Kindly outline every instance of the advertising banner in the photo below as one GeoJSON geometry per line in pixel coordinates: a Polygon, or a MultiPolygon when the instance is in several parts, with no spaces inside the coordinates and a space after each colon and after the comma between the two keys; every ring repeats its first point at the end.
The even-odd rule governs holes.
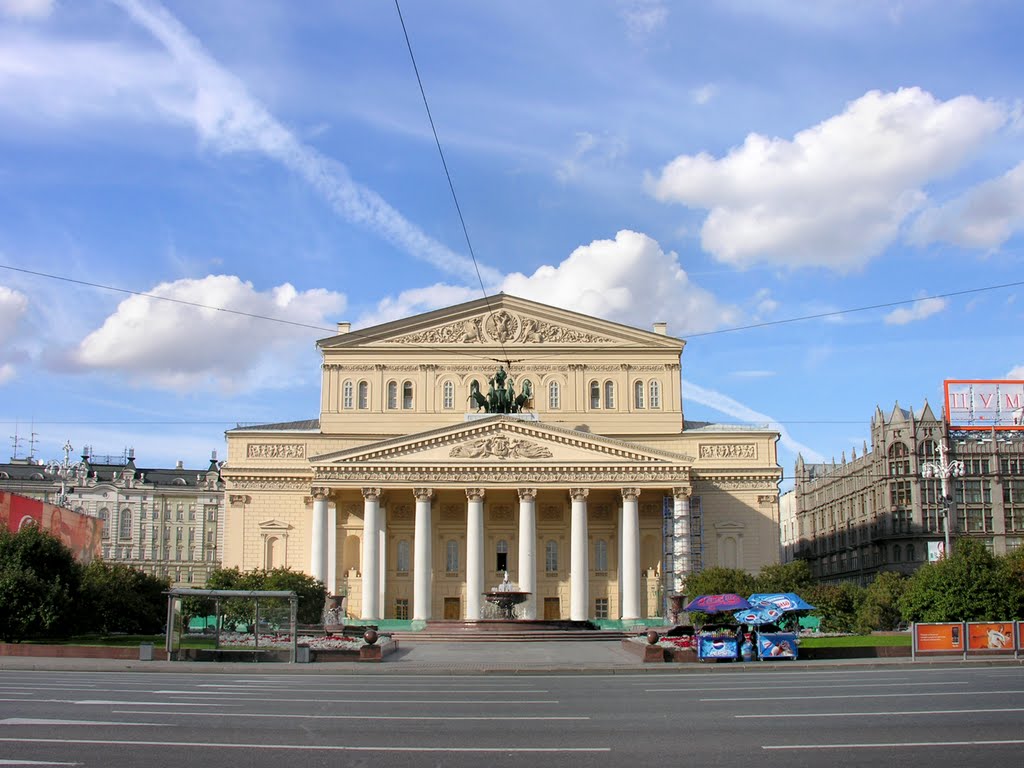
{"type": "Polygon", "coordinates": [[[1017,635],[1017,651],[1024,651],[1024,621],[1019,621],[1016,623],[1017,635]]]}
{"type": "Polygon", "coordinates": [[[944,380],[946,420],[953,429],[970,429],[1024,430],[1024,380],[944,380]]]}
{"type": "Polygon", "coordinates": [[[1015,650],[1014,645],[1014,639],[1013,622],[1000,622],[996,623],[978,622],[967,622],[967,651],[972,652],[982,651],[993,653],[1011,653],[1015,650]]]}
{"type": "Polygon", "coordinates": [[[0,526],[12,532],[16,532],[26,525],[35,525],[51,533],[70,549],[79,562],[88,563],[101,555],[102,520],[21,495],[0,491],[0,526]]]}
{"type": "Polygon", "coordinates": [[[945,548],[944,541],[930,541],[928,544],[928,562],[935,562],[943,558],[945,553],[945,548]]]}
{"type": "Polygon", "coordinates": [[[940,623],[914,624],[913,631],[914,653],[961,653],[965,651],[964,640],[964,628],[962,622],[954,623],[940,623]]]}

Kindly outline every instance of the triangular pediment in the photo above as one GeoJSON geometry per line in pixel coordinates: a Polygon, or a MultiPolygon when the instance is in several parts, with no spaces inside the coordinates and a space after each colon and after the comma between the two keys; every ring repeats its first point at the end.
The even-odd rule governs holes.
{"type": "Polygon", "coordinates": [[[662,465],[689,466],[693,460],[688,456],[649,448],[584,432],[503,416],[493,416],[467,423],[415,435],[390,440],[311,458],[311,463],[320,468],[345,465],[416,465],[457,466],[474,465],[487,466],[516,464],[545,465],[662,465]]]}
{"type": "Polygon", "coordinates": [[[538,347],[626,347],[682,350],[684,342],[679,339],[504,294],[499,295],[320,340],[317,345],[324,349],[363,347],[430,346],[469,349],[499,348],[503,353],[513,354],[516,348],[534,349],[538,347]]]}

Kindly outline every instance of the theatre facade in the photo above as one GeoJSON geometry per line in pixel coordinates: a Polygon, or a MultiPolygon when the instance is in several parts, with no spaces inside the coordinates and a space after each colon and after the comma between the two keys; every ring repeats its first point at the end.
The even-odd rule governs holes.
{"type": "Polygon", "coordinates": [[[323,360],[319,419],[242,427],[227,432],[228,458],[221,471],[228,491],[223,564],[247,569],[289,566],[323,580],[331,594],[344,595],[346,614],[356,620],[480,619],[486,612],[484,595],[506,577],[529,596],[519,609],[521,618],[634,621],[665,615],[685,592],[686,576],[704,567],[727,566],[754,571],[779,559],[777,433],[767,428],[686,422],[683,411],[680,362],[685,341],[668,335],[665,322],[646,331],[503,294],[356,331],[340,322],[337,335],[318,341],[323,360]]]}

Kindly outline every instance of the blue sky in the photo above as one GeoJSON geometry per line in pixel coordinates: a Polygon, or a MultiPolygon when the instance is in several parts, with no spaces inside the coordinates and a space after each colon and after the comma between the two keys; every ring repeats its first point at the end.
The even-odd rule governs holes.
{"type": "MultiPolygon", "coordinates": [[[[682,376],[687,419],[774,424],[781,429],[780,462],[789,477],[797,450],[812,461],[861,450],[875,407],[941,405],[944,378],[1024,378],[1022,285],[1024,218],[1024,66],[1017,37],[1024,10],[1013,0],[854,0],[495,2],[404,0],[403,14],[485,287],[644,327],[667,320],[670,333],[687,339],[682,376]],[[741,330],[732,329],[882,304],[888,307],[741,330]]],[[[133,446],[141,464],[202,466],[233,424],[316,417],[320,371],[314,341],[341,319],[359,327],[481,296],[481,292],[428,122],[394,2],[0,0],[0,417],[4,438],[37,432],[36,456],[56,458],[65,440],[113,455],[133,446]],[[182,301],[287,319],[291,325],[189,306],[182,301]],[[178,304],[82,285],[90,283],[177,299],[178,304]]]]}

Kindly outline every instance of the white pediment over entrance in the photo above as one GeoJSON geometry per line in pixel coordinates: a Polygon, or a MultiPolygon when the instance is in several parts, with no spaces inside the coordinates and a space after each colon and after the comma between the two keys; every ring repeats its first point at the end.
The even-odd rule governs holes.
{"type": "Polygon", "coordinates": [[[311,463],[321,466],[355,464],[421,465],[426,464],[447,465],[558,464],[602,464],[691,465],[692,457],[659,451],[596,435],[542,424],[494,416],[474,422],[313,458],[311,463]]]}

